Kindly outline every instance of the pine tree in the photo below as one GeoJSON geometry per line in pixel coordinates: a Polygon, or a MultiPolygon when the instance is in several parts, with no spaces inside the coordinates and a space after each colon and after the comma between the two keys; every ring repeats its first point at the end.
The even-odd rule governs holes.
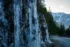
{"type": "Polygon", "coordinates": [[[66,33],[65,31],[67,37],[70,37],[70,25],[69,28],[66,29],[66,33]]]}

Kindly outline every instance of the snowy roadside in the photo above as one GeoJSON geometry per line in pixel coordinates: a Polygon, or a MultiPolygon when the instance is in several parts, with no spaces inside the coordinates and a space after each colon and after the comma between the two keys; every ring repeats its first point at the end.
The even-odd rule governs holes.
{"type": "Polygon", "coordinates": [[[51,39],[52,43],[53,41],[54,47],[70,47],[70,38],[66,37],[62,37],[55,36],[51,37],[51,39]]]}

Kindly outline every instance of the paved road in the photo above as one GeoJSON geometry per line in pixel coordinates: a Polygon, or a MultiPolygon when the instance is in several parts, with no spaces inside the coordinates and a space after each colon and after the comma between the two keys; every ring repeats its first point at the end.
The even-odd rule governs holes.
{"type": "Polygon", "coordinates": [[[52,37],[56,45],[59,45],[56,47],[70,47],[70,38],[64,37],[52,37]]]}

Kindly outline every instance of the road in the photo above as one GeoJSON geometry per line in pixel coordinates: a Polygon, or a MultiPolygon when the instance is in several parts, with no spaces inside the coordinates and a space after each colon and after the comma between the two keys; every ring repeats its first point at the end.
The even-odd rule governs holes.
{"type": "Polygon", "coordinates": [[[55,37],[57,36],[51,38],[53,38],[53,41],[56,46],[57,47],[70,47],[70,38],[64,37],[55,37]]]}

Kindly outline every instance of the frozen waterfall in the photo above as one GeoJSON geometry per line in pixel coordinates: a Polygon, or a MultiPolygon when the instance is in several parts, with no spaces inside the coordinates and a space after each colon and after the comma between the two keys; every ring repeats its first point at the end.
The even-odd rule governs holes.
{"type": "Polygon", "coordinates": [[[39,12],[37,10],[37,0],[10,0],[12,1],[8,0],[7,1],[9,2],[7,2],[4,0],[2,1],[0,1],[0,47],[4,46],[5,47],[43,47],[41,45],[43,41],[45,46],[45,42],[51,42],[49,38],[48,28],[45,20],[44,15],[39,15],[39,12]],[[43,38],[42,33],[45,32],[45,36],[43,38]],[[44,31],[40,28],[43,27],[44,29],[44,31]],[[5,6],[6,3],[8,4],[6,5],[5,6]],[[11,29],[12,26],[13,29],[11,29]],[[4,4],[2,4],[3,2],[4,4]],[[40,22],[42,23],[39,23],[40,22]]]}

